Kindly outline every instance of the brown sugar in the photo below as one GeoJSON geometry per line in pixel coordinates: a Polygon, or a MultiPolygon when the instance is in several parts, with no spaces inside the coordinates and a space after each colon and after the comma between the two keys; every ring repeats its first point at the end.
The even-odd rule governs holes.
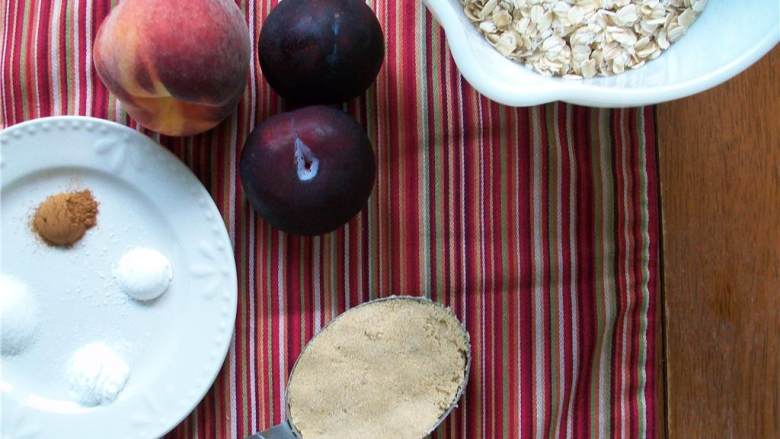
{"type": "Polygon", "coordinates": [[[401,299],[380,301],[357,307],[345,313],[322,331],[307,347],[299,359],[290,379],[287,396],[290,420],[304,439],[423,439],[457,400],[459,392],[465,384],[469,346],[468,336],[455,315],[443,307],[429,303],[401,299]]]}
{"type": "Polygon", "coordinates": [[[49,245],[67,247],[73,245],[83,237],[87,230],[95,226],[98,212],[98,204],[90,190],[84,190],[76,192],[66,192],[50,196],[39,205],[35,213],[32,223],[33,230],[49,245]]]}

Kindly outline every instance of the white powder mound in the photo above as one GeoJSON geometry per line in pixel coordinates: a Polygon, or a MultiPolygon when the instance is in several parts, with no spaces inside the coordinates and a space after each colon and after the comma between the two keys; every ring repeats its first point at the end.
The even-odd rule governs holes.
{"type": "Polygon", "coordinates": [[[39,312],[36,300],[25,283],[12,276],[0,273],[0,350],[3,355],[17,355],[26,349],[32,342],[35,337],[39,321],[39,312]]]}
{"type": "Polygon", "coordinates": [[[129,367],[122,358],[102,342],[96,342],[84,346],[75,352],[67,364],[66,373],[66,379],[69,385],[73,398],[85,406],[92,406],[105,405],[114,401],[125,386],[130,373],[129,367]]]}
{"type": "Polygon", "coordinates": [[[115,271],[115,275],[123,292],[132,298],[141,301],[148,301],[158,298],[168,289],[173,277],[173,271],[169,260],[156,250],[145,248],[136,248],[123,255],[115,271]]]}

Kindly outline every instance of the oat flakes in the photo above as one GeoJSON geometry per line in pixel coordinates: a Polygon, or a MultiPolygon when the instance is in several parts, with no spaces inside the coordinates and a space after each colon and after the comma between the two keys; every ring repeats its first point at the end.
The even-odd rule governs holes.
{"type": "Polygon", "coordinates": [[[673,43],[682,37],[706,5],[707,0],[461,0],[467,17],[502,55],[523,64],[544,75],[571,78],[588,78],[618,74],[630,69],[635,69],[656,58],[673,43]]]}

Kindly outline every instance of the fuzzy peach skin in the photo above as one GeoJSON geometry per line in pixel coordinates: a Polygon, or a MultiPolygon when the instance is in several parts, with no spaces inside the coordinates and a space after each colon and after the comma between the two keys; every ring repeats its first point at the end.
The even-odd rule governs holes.
{"type": "Polygon", "coordinates": [[[111,12],[99,28],[94,45],[94,63],[98,74],[108,89],[120,99],[125,110],[142,125],[152,130],[166,135],[181,136],[199,133],[214,127],[233,112],[245,87],[250,65],[250,36],[242,13],[233,0],[122,0],[111,12]]]}

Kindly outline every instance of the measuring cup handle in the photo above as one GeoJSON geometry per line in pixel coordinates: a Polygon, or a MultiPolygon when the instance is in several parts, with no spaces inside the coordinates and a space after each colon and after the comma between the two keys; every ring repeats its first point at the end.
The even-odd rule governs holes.
{"type": "Polygon", "coordinates": [[[299,439],[292,430],[287,422],[284,423],[273,427],[270,429],[260,433],[258,433],[245,439],[299,439]]]}

